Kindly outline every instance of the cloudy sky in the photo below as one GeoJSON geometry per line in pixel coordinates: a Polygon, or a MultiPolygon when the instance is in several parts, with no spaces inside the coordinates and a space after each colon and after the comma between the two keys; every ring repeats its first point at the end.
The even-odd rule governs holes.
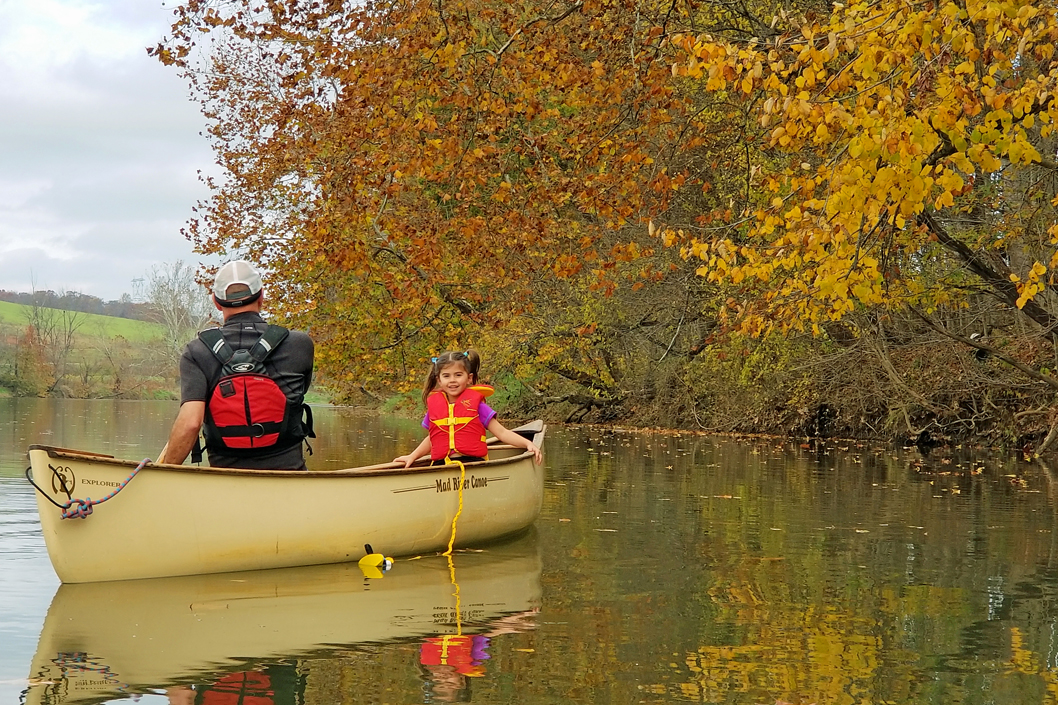
{"type": "Polygon", "coordinates": [[[184,80],[145,53],[165,33],[170,12],[157,0],[0,0],[0,289],[28,291],[32,288],[77,291],[111,300],[133,291],[132,281],[165,261],[199,262],[180,232],[196,200],[207,195],[195,172],[215,170],[207,141],[199,134],[206,126],[195,104],[190,101],[184,80]]]}

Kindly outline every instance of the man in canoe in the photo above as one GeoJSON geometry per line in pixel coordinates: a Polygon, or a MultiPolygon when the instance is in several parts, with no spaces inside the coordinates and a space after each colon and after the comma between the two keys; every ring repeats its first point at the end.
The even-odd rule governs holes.
{"type": "Polygon", "coordinates": [[[265,298],[260,275],[249,262],[238,260],[222,265],[215,278],[212,293],[213,303],[223,316],[223,326],[203,331],[186,346],[180,361],[181,407],[159,462],[181,464],[194,449],[193,461],[199,461],[199,434],[202,430],[211,467],[305,470],[302,442],[312,436],[311,412],[303,400],[313,377],[314,345],[308,334],[268,324],[259,313],[265,298]]]}

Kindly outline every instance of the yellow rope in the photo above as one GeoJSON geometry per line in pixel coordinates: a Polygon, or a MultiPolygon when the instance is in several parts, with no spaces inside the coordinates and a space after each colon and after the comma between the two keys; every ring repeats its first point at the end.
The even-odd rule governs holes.
{"type": "MultiPolygon", "coordinates": [[[[463,510],[463,489],[466,473],[464,463],[446,457],[446,462],[458,464],[461,470],[458,489],[458,508],[452,522],[452,528],[447,550],[443,554],[447,559],[450,575],[450,579],[455,589],[454,593],[457,636],[461,636],[461,603],[460,588],[455,576],[455,568],[452,556],[452,552],[456,535],[457,522],[463,510]]],[[[447,649],[447,636],[444,641],[444,648],[447,649]]]]}
{"type": "Polygon", "coordinates": [[[452,593],[455,598],[456,637],[462,635],[461,626],[461,603],[460,588],[455,576],[455,568],[451,554],[445,554],[447,559],[450,573],[450,580],[456,590],[452,593]]]}
{"type": "Polygon", "coordinates": [[[446,463],[454,463],[459,465],[461,472],[458,490],[458,508],[452,522],[452,528],[447,551],[441,555],[450,556],[452,552],[455,539],[457,522],[463,509],[463,489],[466,473],[464,464],[458,460],[453,460],[446,458],[446,463]]]}

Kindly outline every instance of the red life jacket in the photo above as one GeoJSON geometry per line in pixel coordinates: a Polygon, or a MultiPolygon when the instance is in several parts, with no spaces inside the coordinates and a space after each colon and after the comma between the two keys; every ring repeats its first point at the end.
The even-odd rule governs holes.
{"type": "Polygon", "coordinates": [[[484,385],[474,385],[464,390],[453,404],[449,404],[446,393],[442,391],[433,392],[427,399],[427,413],[432,450],[430,458],[437,460],[456,455],[486,458],[485,428],[481,422],[478,408],[482,401],[493,392],[492,388],[484,385]]]}
{"type": "Polygon", "coordinates": [[[490,657],[485,650],[489,644],[489,638],[478,635],[450,635],[427,638],[423,644],[420,653],[420,663],[424,665],[443,665],[452,666],[456,672],[464,675],[477,677],[485,675],[485,667],[482,662],[490,657]]]}
{"type": "Polygon", "coordinates": [[[275,705],[274,691],[268,675],[257,671],[244,671],[225,676],[207,688],[200,690],[196,701],[196,705],[275,705]]]}

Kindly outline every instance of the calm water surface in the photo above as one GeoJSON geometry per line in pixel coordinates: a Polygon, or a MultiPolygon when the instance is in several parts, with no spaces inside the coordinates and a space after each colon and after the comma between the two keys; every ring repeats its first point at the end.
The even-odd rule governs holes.
{"type": "MultiPolygon", "coordinates": [[[[106,702],[291,704],[471,702],[564,703],[1058,703],[1058,475],[1042,465],[981,453],[930,456],[837,443],[814,445],[767,440],[737,442],[690,435],[552,428],[544,445],[548,477],[543,514],[532,531],[512,541],[456,554],[452,569],[435,555],[400,562],[381,580],[367,580],[355,565],[60,587],[46,556],[31,489],[21,476],[29,442],[78,447],[131,458],[154,457],[177,409],[174,403],[0,399],[0,702],[57,703],[106,702]]],[[[367,418],[328,407],[315,412],[320,435],[310,467],[327,468],[385,460],[414,446],[420,433],[415,420],[367,418]]],[[[179,531],[179,513],[159,511],[179,531]]]]}

